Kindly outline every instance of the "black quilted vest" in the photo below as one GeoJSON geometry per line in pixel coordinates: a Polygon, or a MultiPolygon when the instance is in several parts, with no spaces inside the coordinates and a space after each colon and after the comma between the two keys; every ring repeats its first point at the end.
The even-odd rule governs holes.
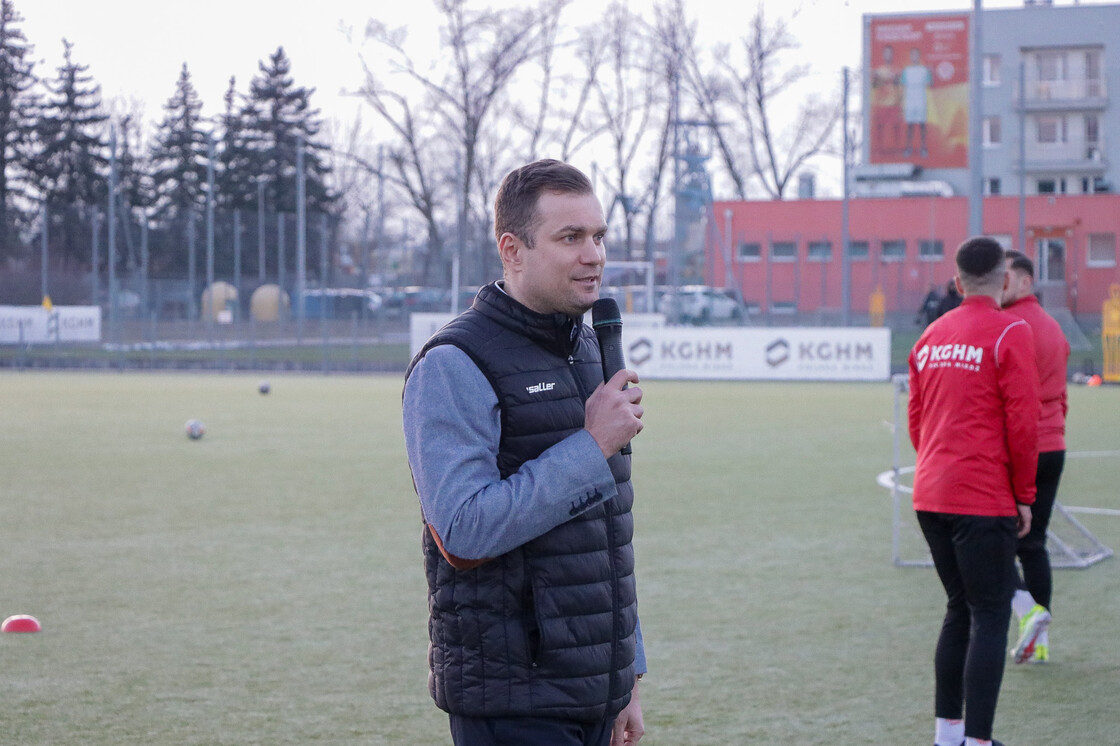
{"type": "MultiPolygon", "coordinates": [[[[541,536],[474,569],[458,572],[446,562],[425,527],[423,541],[430,610],[429,689],[437,705],[448,712],[475,717],[547,717],[596,722],[615,716],[628,702],[634,681],[635,628],[637,617],[632,540],[630,457],[616,454],[609,462],[619,493],[610,501],[595,493],[571,496],[572,519],[541,536]]],[[[413,361],[408,372],[431,347],[450,343],[468,353],[493,386],[501,407],[501,438],[497,462],[503,478],[583,426],[585,401],[602,378],[599,348],[591,329],[564,316],[536,314],[491,285],[481,289],[472,307],[435,334],[413,361]]]]}

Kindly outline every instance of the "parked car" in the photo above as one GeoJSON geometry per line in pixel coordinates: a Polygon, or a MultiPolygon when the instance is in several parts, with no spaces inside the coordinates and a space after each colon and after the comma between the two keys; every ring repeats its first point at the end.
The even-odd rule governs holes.
{"type": "Polygon", "coordinates": [[[390,317],[403,317],[414,312],[446,312],[450,306],[450,301],[445,290],[437,288],[413,286],[399,289],[386,297],[382,309],[385,314],[390,317]]]}
{"type": "Polygon", "coordinates": [[[670,291],[662,295],[659,303],[661,312],[684,323],[705,324],[740,320],[744,311],[731,291],[707,286],[691,285],[678,288],[676,292],[670,291]]]}

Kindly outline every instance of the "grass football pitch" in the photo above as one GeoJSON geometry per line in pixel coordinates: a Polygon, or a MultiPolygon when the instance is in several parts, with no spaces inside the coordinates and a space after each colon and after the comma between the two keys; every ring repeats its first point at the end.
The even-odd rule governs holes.
{"type": "MultiPolygon", "coordinates": [[[[426,603],[419,548],[420,518],[402,449],[399,376],[273,376],[271,394],[259,395],[255,375],[4,373],[0,375],[0,617],[33,613],[44,626],[39,634],[0,634],[0,742],[62,745],[184,744],[447,744],[447,724],[426,691],[426,603]],[[208,431],[198,442],[186,439],[184,422],[203,419],[208,431]]],[[[891,465],[891,385],[646,382],[647,430],[634,441],[640,610],[651,670],[642,687],[648,745],[932,743],[932,654],[945,599],[932,569],[892,566],[890,496],[874,479],[891,465]]],[[[1056,571],[1051,665],[1006,667],[995,736],[1016,746],[1119,743],[1120,560],[1112,558],[1088,569],[1056,571]]],[[[1059,497],[1066,505],[1120,510],[1120,387],[1070,389],[1069,458],[1059,497]]],[[[1077,515],[1107,546],[1120,549],[1120,517],[1099,513],[1077,515]]]]}

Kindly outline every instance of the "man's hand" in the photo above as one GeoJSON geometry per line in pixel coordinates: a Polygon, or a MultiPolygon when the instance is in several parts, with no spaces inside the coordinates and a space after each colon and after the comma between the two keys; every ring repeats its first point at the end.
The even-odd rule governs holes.
{"type": "Polygon", "coordinates": [[[619,371],[607,382],[598,386],[585,403],[585,427],[596,441],[605,457],[609,458],[617,453],[643,429],[641,418],[645,412],[641,405],[642,390],[635,386],[624,388],[627,384],[636,384],[640,380],[635,372],[625,369],[619,371]]]}
{"type": "Polygon", "coordinates": [[[1016,503],[1018,512],[1018,516],[1017,520],[1018,526],[1018,530],[1017,534],[1018,538],[1022,538],[1030,531],[1032,519],[1031,507],[1020,503],[1016,503]]]}
{"type": "Polygon", "coordinates": [[[635,681],[629,704],[619,713],[615,721],[609,746],[626,746],[636,744],[644,734],[644,724],[639,695],[639,682],[635,681]]]}

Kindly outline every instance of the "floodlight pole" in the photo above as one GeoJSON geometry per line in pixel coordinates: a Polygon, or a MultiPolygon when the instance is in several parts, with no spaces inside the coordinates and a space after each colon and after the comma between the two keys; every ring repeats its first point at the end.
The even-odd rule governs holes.
{"type": "Polygon", "coordinates": [[[982,59],[982,0],[974,0],[971,23],[970,54],[969,117],[969,157],[970,179],[969,220],[969,232],[973,237],[983,234],[983,166],[981,93],[982,59]]]}
{"type": "Polygon", "coordinates": [[[216,295],[214,286],[215,276],[215,209],[214,200],[215,182],[214,165],[215,145],[213,131],[207,135],[207,146],[208,150],[207,165],[206,226],[206,279],[210,302],[209,312],[206,316],[207,330],[211,329],[215,317],[216,307],[216,295]]]}
{"type": "Polygon", "coordinates": [[[46,197],[44,198],[41,207],[41,295],[43,301],[48,295],[48,262],[49,214],[46,197]]]}
{"type": "Polygon", "coordinates": [[[115,266],[116,222],[115,200],[117,187],[117,170],[116,151],[117,141],[115,124],[110,126],[110,165],[107,210],[107,244],[109,304],[109,324],[111,329],[115,326],[117,303],[115,266]]]}
{"type": "Polygon", "coordinates": [[[297,326],[299,330],[299,336],[302,336],[302,327],[305,316],[306,263],[306,179],[304,157],[304,139],[301,133],[297,139],[296,162],[296,208],[297,226],[296,245],[297,255],[296,278],[297,308],[297,326]]]}
{"type": "Polygon", "coordinates": [[[1025,203],[1026,181],[1026,155],[1025,138],[1026,134],[1025,85],[1025,62],[1021,60],[1019,64],[1019,161],[1018,208],[1018,242],[1015,248],[1022,253],[1026,251],[1025,238],[1026,207],[1025,203]]]}
{"type": "Polygon", "coordinates": [[[843,111],[842,124],[843,128],[842,145],[842,221],[841,232],[842,244],[841,248],[842,290],[842,326],[851,326],[851,267],[850,244],[849,203],[849,135],[848,130],[849,106],[849,68],[845,66],[843,70],[842,103],[843,111]]]}

